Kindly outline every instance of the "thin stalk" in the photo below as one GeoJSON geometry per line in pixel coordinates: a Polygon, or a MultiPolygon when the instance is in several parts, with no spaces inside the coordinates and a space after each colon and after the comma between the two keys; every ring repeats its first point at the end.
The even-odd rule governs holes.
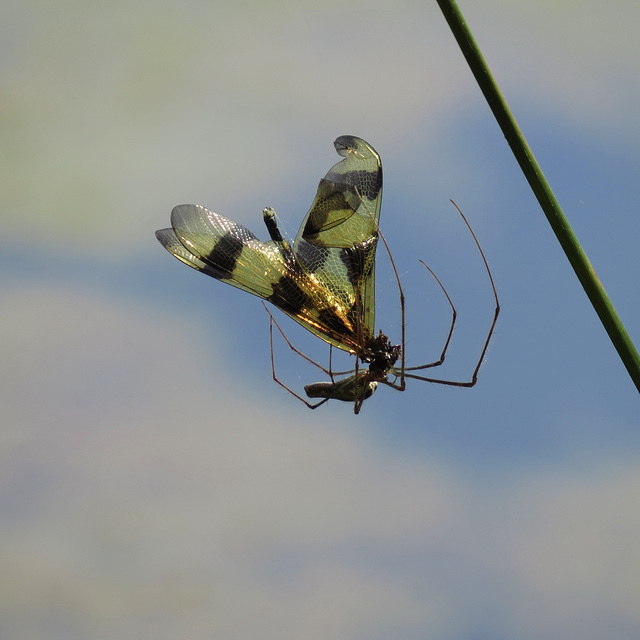
{"type": "Polygon", "coordinates": [[[532,153],[482,55],[457,5],[455,0],[437,0],[471,70],[523,172],[560,244],[636,387],[640,392],[640,356],[573,231],[532,153]]]}

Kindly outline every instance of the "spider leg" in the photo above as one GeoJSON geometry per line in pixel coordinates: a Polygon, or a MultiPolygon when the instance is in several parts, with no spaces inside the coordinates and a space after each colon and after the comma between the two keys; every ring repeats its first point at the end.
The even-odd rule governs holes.
{"type": "MultiPolygon", "coordinates": [[[[500,310],[500,305],[493,277],[484,253],[474,232],[466,218],[456,203],[452,200],[450,200],[462,218],[472,237],[483,261],[491,286],[492,291],[495,302],[495,307],[492,321],[488,333],[478,360],[469,381],[459,381],[445,380],[401,372],[408,378],[444,385],[460,387],[472,387],[476,384],[479,370],[486,354],[488,347],[496,325],[500,310]]],[[[454,314],[452,325],[441,358],[442,362],[450,340],[456,315],[455,309],[451,303],[454,314]]],[[[410,367],[409,370],[413,371],[426,368],[433,365],[424,365],[426,366],[410,367]]],[[[451,301],[445,291],[450,303],[451,301]]],[[[393,373],[397,375],[395,371],[393,373]]]]}
{"type": "Polygon", "coordinates": [[[272,327],[274,325],[290,349],[305,360],[318,368],[328,375],[333,376],[331,370],[326,368],[311,358],[295,347],[287,337],[263,301],[262,304],[270,319],[270,335],[272,335],[272,327]]]}
{"type": "MultiPolygon", "coordinates": [[[[359,193],[358,195],[361,202],[368,213],[378,233],[379,237],[382,241],[390,261],[397,285],[401,310],[401,340],[400,357],[401,361],[400,374],[401,381],[399,385],[390,384],[387,380],[382,382],[400,391],[404,391],[406,386],[404,378],[405,364],[405,297],[404,293],[394,259],[385,237],[376,221],[359,193]]],[[[359,412],[359,406],[356,406],[355,414],[359,412]]],[[[359,404],[361,406],[364,399],[362,399],[359,404]]],[[[357,364],[356,366],[356,375],[357,373],[357,364]]]]}
{"type": "Polygon", "coordinates": [[[286,336],[266,306],[263,301],[263,305],[270,319],[270,326],[269,330],[270,340],[270,348],[272,375],[273,380],[284,389],[304,404],[310,409],[314,409],[327,402],[328,398],[326,398],[317,403],[313,404],[309,402],[286,385],[277,377],[275,366],[273,342],[273,326],[275,326],[287,344],[295,353],[322,370],[329,375],[332,376],[331,372],[327,370],[297,349],[293,345],[286,336]]]}
{"type": "Polygon", "coordinates": [[[434,278],[446,297],[452,311],[452,318],[450,328],[441,353],[439,359],[436,361],[422,365],[407,367],[405,367],[405,372],[430,368],[440,366],[445,360],[446,353],[452,337],[457,317],[457,312],[449,295],[444,286],[430,267],[422,260],[419,261],[421,262],[434,278]]]}
{"type": "Polygon", "coordinates": [[[384,246],[389,258],[397,285],[401,310],[401,342],[400,357],[401,361],[400,374],[401,383],[397,386],[389,385],[400,391],[404,391],[406,386],[405,379],[405,332],[405,297],[393,256],[382,232],[378,229],[380,238],[383,242],[384,246]]]}

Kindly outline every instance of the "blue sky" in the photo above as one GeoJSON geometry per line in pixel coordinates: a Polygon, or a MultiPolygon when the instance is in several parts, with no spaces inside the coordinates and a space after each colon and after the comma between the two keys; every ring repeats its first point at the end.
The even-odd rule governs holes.
{"type": "MultiPolygon", "coordinates": [[[[639,637],[640,431],[638,396],[497,128],[435,3],[404,2],[126,2],[94,7],[70,0],[55,4],[10,2],[4,12],[0,77],[2,92],[0,295],[2,299],[0,545],[0,636],[13,639],[147,637],[317,639],[616,639],[639,637]],[[273,205],[287,234],[294,236],[320,179],[337,159],[331,143],[339,134],[356,134],[373,144],[382,157],[385,181],[381,222],[407,293],[408,362],[430,361],[447,333],[447,306],[417,260],[424,259],[447,286],[460,314],[443,376],[461,379],[471,372],[492,317],[491,294],[478,255],[448,199],[454,198],[471,221],[491,265],[503,311],[475,389],[463,390],[414,382],[404,394],[382,387],[355,418],[350,406],[335,402],[312,413],[271,381],[267,317],[258,300],[186,268],[164,252],[154,237],[176,203],[201,203],[265,236],[260,210],[273,205]]],[[[640,343],[638,172],[640,165],[638,4],[629,2],[491,2],[459,4],[543,169],[632,338],[640,343]]],[[[377,297],[379,328],[399,339],[398,293],[380,251],[377,297]]],[[[321,378],[282,351],[279,369],[293,386],[321,378]]],[[[294,342],[319,358],[327,357],[321,343],[282,320],[294,342]]]]}

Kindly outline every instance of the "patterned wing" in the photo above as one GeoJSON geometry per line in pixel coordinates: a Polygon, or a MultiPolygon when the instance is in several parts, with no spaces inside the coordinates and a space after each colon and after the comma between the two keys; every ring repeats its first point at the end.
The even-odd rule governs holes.
{"type": "Polygon", "coordinates": [[[284,269],[280,254],[276,247],[260,241],[251,231],[229,219],[198,205],[179,205],[174,208],[171,214],[172,229],[163,229],[156,232],[156,237],[167,250],[184,263],[217,279],[266,299],[272,294],[272,282],[278,279],[284,269]]]}
{"type": "Polygon", "coordinates": [[[162,245],[177,258],[189,266],[210,276],[269,301],[317,336],[341,349],[355,351],[358,346],[355,340],[356,330],[352,324],[353,308],[322,284],[304,265],[299,263],[277,230],[274,211],[265,209],[265,221],[272,237],[280,240],[263,243],[250,231],[241,225],[199,205],[179,205],[173,209],[171,216],[172,228],[157,231],[156,236],[162,245]]]}
{"type": "Polygon", "coordinates": [[[362,139],[352,136],[340,136],[334,143],[336,150],[344,159],[334,165],[320,182],[315,199],[302,224],[294,244],[294,252],[298,260],[328,289],[352,310],[350,322],[356,329],[356,342],[361,345],[373,337],[375,320],[375,259],[382,192],[382,170],[380,158],[374,148],[362,139]]]}

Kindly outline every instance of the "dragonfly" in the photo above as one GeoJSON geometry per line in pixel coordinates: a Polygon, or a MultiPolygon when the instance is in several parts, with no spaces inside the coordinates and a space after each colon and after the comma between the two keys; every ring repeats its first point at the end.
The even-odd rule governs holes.
{"type": "MultiPolygon", "coordinates": [[[[263,218],[270,240],[263,243],[247,228],[200,205],[177,205],[171,212],[171,228],[157,230],[156,236],[165,249],[190,267],[268,301],[306,329],[335,348],[355,355],[355,369],[336,381],[333,372],[306,358],[330,376],[330,380],[305,386],[306,397],[321,400],[310,403],[279,380],[276,374],[273,353],[273,329],[274,323],[292,349],[304,357],[288,340],[270,312],[271,359],[273,380],[313,410],[331,399],[353,402],[355,414],[381,383],[403,391],[408,377],[458,386],[471,386],[467,383],[434,380],[405,372],[436,366],[436,362],[409,368],[405,367],[404,330],[404,297],[393,259],[379,228],[382,191],[382,167],[380,157],[370,144],[358,137],[347,135],[335,139],[334,148],[343,159],[334,165],[320,181],[315,197],[292,244],[281,234],[275,211],[270,207],[263,209],[263,218]],[[383,240],[394,269],[400,295],[402,344],[394,346],[383,332],[375,333],[375,258],[379,236],[383,240]]],[[[449,298],[453,311],[453,322],[441,360],[444,356],[455,322],[455,309],[449,298]]],[[[497,312],[480,361],[484,356],[497,316],[497,312]]],[[[474,385],[479,364],[471,380],[474,385]]]]}

